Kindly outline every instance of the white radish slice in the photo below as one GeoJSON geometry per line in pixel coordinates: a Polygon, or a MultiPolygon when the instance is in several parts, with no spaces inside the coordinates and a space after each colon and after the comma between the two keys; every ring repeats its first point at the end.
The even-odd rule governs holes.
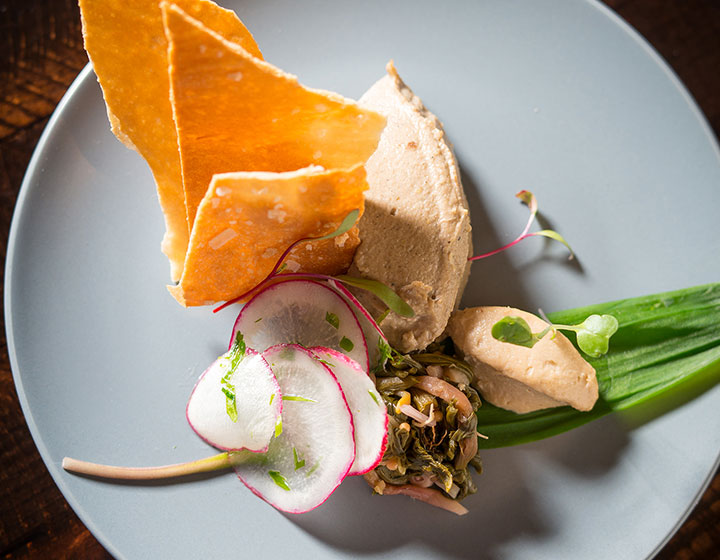
{"type": "Polygon", "coordinates": [[[210,445],[225,450],[245,449],[255,452],[265,452],[274,434],[276,423],[281,414],[283,403],[278,382],[263,356],[249,349],[233,371],[231,367],[233,351],[228,352],[216,360],[201,376],[191,394],[186,409],[186,417],[193,430],[210,445]]]}
{"type": "Polygon", "coordinates": [[[342,391],[332,372],[306,349],[296,345],[280,345],[266,350],[264,355],[274,372],[283,394],[283,409],[280,434],[271,441],[267,453],[261,455],[243,451],[230,454],[230,460],[239,478],[257,495],[280,510],[292,513],[302,513],[313,509],[323,503],[346,476],[355,458],[354,432],[352,418],[342,391]]]}
{"type": "Polygon", "coordinates": [[[380,344],[384,344],[389,347],[388,340],[373,317],[354,295],[350,291],[347,287],[337,280],[331,279],[327,282],[350,306],[353,310],[357,318],[363,332],[366,342],[369,360],[369,371],[373,371],[379,364],[382,354],[380,350],[380,344]]]}
{"type": "Polygon", "coordinates": [[[367,347],[360,324],[349,305],[331,287],[307,280],[288,280],[270,286],[262,290],[245,305],[237,319],[232,334],[231,342],[235,340],[236,332],[241,331],[247,346],[261,352],[270,347],[279,344],[298,344],[306,347],[319,346],[328,347],[342,352],[356,361],[367,371],[368,365],[367,347]]]}
{"type": "Polygon", "coordinates": [[[328,348],[315,347],[310,350],[330,368],[340,384],[351,412],[355,429],[355,459],[348,474],[353,475],[363,474],[376,467],[381,460],[387,443],[387,409],[372,380],[358,364],[343,354],[328,348]]]}

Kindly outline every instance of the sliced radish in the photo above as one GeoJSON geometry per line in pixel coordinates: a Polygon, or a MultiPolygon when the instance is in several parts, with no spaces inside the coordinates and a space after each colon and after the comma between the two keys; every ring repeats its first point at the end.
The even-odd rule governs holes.
{"type": "Polygon", "coordinates": [[[271,441],[267,453],[261,455],[243,451],[230,454],[230,460],[240,479],[257,495],[279,509],[291,513],[302,513],[313,509],[324,502],[348,473],[355,456],[354,432],[352,417],[340,386],[330,369],[319,361],[306,349],[297,345],[279,345],[266,350],[263,354],[275,374],[283,395],[283,411],[275,438],[271,441]]]}
{"type": "Polygon", "coordinates": [[[210,445],[225,450],[245,449],[255,452],[266,452],[283,408],[279,385],[270,367],[262,356],[250,349],[246,350],[244,358],[240,357],[239,363],[233,369],[234,347],[213,363],[201,376],[191,394],[186,409],[186,417],[193,430],[210,445]]]}
{"type": "Polygon", "coordinates": [[[357,318],[363,332],[366,342],[369,360],[369,371],[373,371],[376,367],[380,366],[380,361],[382,357],[382,353],[379,348],[381,344],[389,345],[386,337],[373,317],[354,295],[341,282],[329,278],[328,283],[350,306],[353,310],[357,318]]]}
{"type": "Polygon", "coordinates": [[[237,331],[242,332],[247,346],[261,352],[276,344],[298,344],[306,347],[319,346],[328,347],[342,352],[356,361],[367,371],[368,365],[367,347],[360,324],[349,305],[331,288],[313,281],[303,280],[289,280],[266,287],[246,304],[235,323],[231,340],[235,341],[237,331]]]}
{"type": "Polygon", "coordinates": [[[349,475],[363,474],[376,467],[382,458],[387,442],[387,409],[372,380],[358,364],[343,354],[328,348],[315,347],[310,349],[325,365],[329,367],[339,382],[349,406],[353,419],[355,430],[355,459],[350,469],[349,475]]]}

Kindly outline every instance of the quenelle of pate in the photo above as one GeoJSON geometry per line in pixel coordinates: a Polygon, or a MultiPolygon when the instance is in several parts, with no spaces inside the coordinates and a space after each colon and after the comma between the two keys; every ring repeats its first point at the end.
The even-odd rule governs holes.
{"type": "Polygon", "coordinates": [[[517,309],[506,307],[479,307],[456,311],[448,323],[448,331],[457,349],[471,366],[475,375],[474,382],[484,399],[496,406],[520,413],[525,413],[546,408],[568,405],[584,412],[592,409],[598,397],[598,386],[595,370],[586,362],[568,339],[559,332],[547,334],[531,348],[498,341],[491,334],[492,326],[501,319],[509,315],[520,317],[526,321],[533,332],[542,332],[549,324],[534,315],[517,309]]]}

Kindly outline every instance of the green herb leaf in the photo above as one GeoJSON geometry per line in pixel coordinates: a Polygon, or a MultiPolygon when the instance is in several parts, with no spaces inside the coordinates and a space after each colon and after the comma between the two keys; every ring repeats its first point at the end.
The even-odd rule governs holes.
{"type": "MultiPolygon", "coordinates": [[[[600,398],[591,412],[581,412],[568,407],[553,408],[526,414],[516,414],[485,403],[477,412],[478,430],[490,439],[479,439],[479,448],[501,447],[530,442],[561,433],[612,412],[656,415],[667,407],[687,399],[720,382],[720,283],[589,306],[550,314],[551,321],[563,324],[583,323],[591,315],[612,315],[620,324],[607,354],[598,358],[591,357],[587,360],[596,369],[600,398]]],[[[612,330],[608,322],[598,332],[606,334],[612,330]]],[[[595,327],[592,319],[588,333],[595,327]]]]}
{"type": "Polygon", "coordinates": [[[344,336],[343,336],[339,343],[340,348],[347,352],[351,352],[354,348],[354,344],[351,340],[344,336]]]}
{"type": "MultiPolygon", "coordinates": [[[[607,353],[609,348],[609,340],[617,331],[619,327],[619,322],[614,316],[606,314],[602,315],[593,314],[575,328],[577,335],[577,343],[580,349],[591,357],[599,357],[607,353]]],[[[557,328],[563,329],[563,326],[557,326],[557,328]]]]}
{"type": "Polygon", "coordinates": [[[499,341],[532,348],[539,339],[533,334],[527,322],[520,317],[514,316],[507,316],[493,324],[491,331],[492,336],[499,341]]]}
{"type": "Polygon", "coordinates": [[[275,438],[279,437],[282,433],[283,429],[282,417],[278,416],[275,427],[274,436],[275,438]]]}
{"type": "Polygon", "coordinates": [[[340,324],[339,317],[335,314],[328,311],[326,314],[325,318],[326,322],[336,329],[339,329],[340,324]]]}
{"type": "Polygon", "coordinates": [[[414,313],[413,309],[389,287],[379,281],[354,277],[345,275],[341,275],[334,278],[346,284],[366,290],[372,293],[385,303],[386,306],[399,315],[405,317],[413,317],[414,313]]]}
{"type": "Polygon", "coordinates": [[[319,459],[308,471],[306,474],[306,477],[308,477],[314,473],[317,469],[319,467],[320,461],[319,459]]]}
{"type": "Polygon", "coordinates": [[[324,236],[316,238],[309,238],[312,240],[324,240],[333,238],[341,235],[347,232],[354,226],[357,221],[359,217],[359,210],[355,209],[348,213],[341,223],[337,229],[330,233],[324,236]]]}
{"type": "Polygon", "coordinates": [[[267,473],[275,483],[278,486],[284,490],[289,491],[291,490],[285,477],[277,471],[271,470],[267,473]]]}
{"type": "Polygon", "coordinates": [[[378,360],[378,364],[373,368],[373,372],[382,371],[386,362],[392,355],[393,350],[391,346],[380,336],[378,338],[378,348],[380,355],[378,360]]]}
{"type": "Polygon", "coordinates": [[[368,390],[368,392],[371,397],[375,403],[379,405],[380,404],[377,396],[372,390],[368,390]]]}
{"type": "Polygon", "coordinates": [[[297,470],[305,466],[305,460],[300,458],[299,457],[295,447],[293,447],[293,453],[294,469],[297,470]]]}
{"type": "Polygon", "coordinates": [[[529,232],[528,237],[533,236],[543,236],[552,239],[561,243],[567,248],[570,253],[568,260],[571,260],[575,258],[575,254],[568,242],[564,238],[564,237],[557,232],[553,230],[546,230],[530,233],[529,232]]]}

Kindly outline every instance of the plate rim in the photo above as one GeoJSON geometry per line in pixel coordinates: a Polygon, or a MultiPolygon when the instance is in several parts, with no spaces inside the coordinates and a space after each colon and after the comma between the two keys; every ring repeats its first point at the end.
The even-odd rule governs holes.
{"type": "MultiPolygon", "coordinates": [[[[92,86],[87,82],[94,77],[92,63],[88,62],[73,81],[55,108],[34,149],[19,189],[11,219],[4,270],[5,278],[3,291],[5,328],[8,356],[14,384],[24,417],[34,443],[51,477],[63,496],[80,520],[110,554],[118,558],[125,558],[85,510],[80,502],[65,484],[62,467],[51,459],[50,452],[38,428],[24,388],[16,351],[13,323],[13,302],[12,298],[18,230],[27,210],[27,199],[39,174],[42,160],[51,146],[52,138],[58,131],[66,112],[80,90],[92,86]]],[[[641,34],[610,7],[599,0],[584,0],[588,7],[595,10],[608,19],[636,44],[663,73],[681,97],[705,135],[720,165],[720,143],[708,121],[695,99],[668,62],[641,34]]],[[[663,549],[687,520],[708,488],[720,466],[720,449],[714,463],[681,516],[667,534],[645,558],[653,558],[663,549]]]]}

